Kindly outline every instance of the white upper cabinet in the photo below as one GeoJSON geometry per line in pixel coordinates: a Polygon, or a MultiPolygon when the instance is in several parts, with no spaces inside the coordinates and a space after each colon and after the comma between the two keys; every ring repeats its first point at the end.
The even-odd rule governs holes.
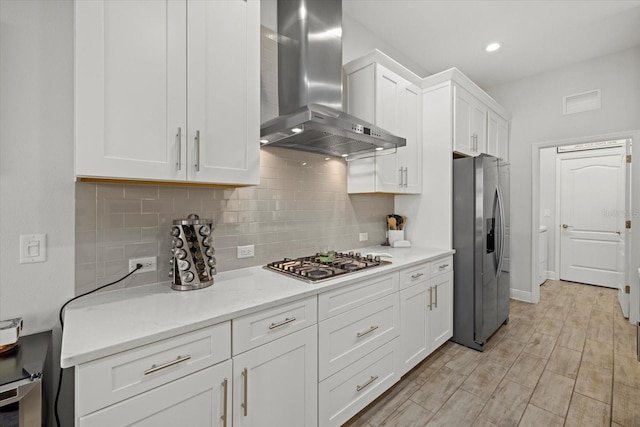
{"type": "Polygon", "coordinates": [[[419,87],[379,63],[372,62],[361,67],[357,60],[353,66],[344,66],[347,73],[347,112],[406,139],[407,143],[405,147],[378,153],[373,157],[349,162],[348,193],[373,193],[416,194],[421,192],[422,188],[421,172],[423,167],[420,162],[422,150],[420,134],[421,122],[421,92],[419,87]]]}
{"type": "Polygon", "coordinates": [[[509,157],[508,148],[508,121],[489,109],[487,119],[487,153],[503,160],[508,161],[509,157]]]}
{"type": "Polygon", "coordinates": [[[453,88],[454,94],[454,120],[453,151],[468,156],[475,156],[486,152],[486,131],[487,107],[467,91],[459,86],[454,84],[453,88]]]}
{"type": "Polygon", "coordinates": [[[259,2],[238,0],[212,1],[188,0],[98,1],[75,2],[76,51],[76,177],[142,180],[179,181],[245,185],[258,184],[259,178],[259,2]]]}

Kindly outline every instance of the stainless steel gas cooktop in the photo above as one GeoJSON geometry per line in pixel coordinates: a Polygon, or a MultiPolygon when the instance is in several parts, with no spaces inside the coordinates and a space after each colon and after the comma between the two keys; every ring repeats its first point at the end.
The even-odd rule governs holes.
{"type": "Polygon", "coordinates": [[[310,283],[314,283],[346,274],[355,272],[384,265],[391,264],[390,261],[381,260],[379,256],[374,256],[370,254],[363,256],[359,253],[349,252],[347,253],[336,253],[332,260],[326,260],[327,258],[318,254],[311,256],[292,259],[286,258],[282,260],[270,263],[263,267],[310,283]]]}

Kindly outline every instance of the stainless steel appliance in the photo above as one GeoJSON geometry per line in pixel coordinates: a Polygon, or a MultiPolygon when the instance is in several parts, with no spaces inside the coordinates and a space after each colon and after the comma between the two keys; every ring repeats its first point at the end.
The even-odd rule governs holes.
{"type": "Polygon", "coordinates": [[[482,351],[488,338],[503,324],[508,323],[510,285],[509,262],[509,164],[491,156],[483,155],[476,157],[453,159],[453,246],[456,251],[454,258],[454,320],[452,341],[482,351]]]}
{"type": "Polygon", "coordinates": [[[279,0],[277,4],[278,12],[278,65],[279,117],[263,123],[261,127],[261,144],[294,149],[338,157],[364,153],[374,153],[376,149],[391,149],[406,145],[406,139],[391,134],[383,129],[341,111],[342,105],[342,2],[338,0],[279,0]]]}
{"type": "Polygon", "coordinates": [[[282,260],[270,263],[263,267],[310,283],[315,283],[319,281],[334,278],[338,276],[384,265],[391,264],[391,261],[381,260],[380,256],[374,256],[370,254],[364,256],[360,253],[349,252],[347,253],[336,253],[334,259],[329,261],[323,261],[321,254],[293,259],[286,258],[282,260]]]}
{"type": "Polygon", "coordinates": [[[172,288],[176,290],[192,290],[204,288],[214,283],[213,277],[216,273],[216,260],[212,234],[213,228],[212,221],[208,219],[201,219],[195,214],[190,214],[187,219],[174,220],[171,231],[172,239],[172,251],[173,255],[170,260],[171,266],[172,288]]]}
{"type": "Polygon", "coordinates": [[[51,330],[34,334],[20,337],[19,344],[10,351],[0,356],[0,426],[5,427],[40,426],[45,424],[46,417],[43,417],[42,392],[43,387],[42,382],[49,348],[51,340],[51,330]]]}

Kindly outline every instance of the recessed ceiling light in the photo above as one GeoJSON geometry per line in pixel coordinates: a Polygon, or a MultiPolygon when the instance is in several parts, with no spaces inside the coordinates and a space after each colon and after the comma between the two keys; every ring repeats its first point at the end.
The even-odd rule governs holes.
{"type": "Polygon", "coordinates": [[[376,147],[375,150],[377,151],[381,151],[385,148],[381,147],[376,147]]]}
{"type": "Polygon", "coordinates": [[[291,131],[295,133],[299,133],[303,131],[303,129],[296,127],[294,128],[292,128],[291,131]]]}
{"type": "Polygon", "coordinates": [[[261,139],[260,142],[260,143],[265,144],[269,142],[269,141],[265,139],[261,139]]]}
{"type": "Polygon", "coordinates": [[[485,49],[487,52],[493,52],[497,50],[501,47],[500,43],[495,42],[493,43],[488,44],[485,49]]]}

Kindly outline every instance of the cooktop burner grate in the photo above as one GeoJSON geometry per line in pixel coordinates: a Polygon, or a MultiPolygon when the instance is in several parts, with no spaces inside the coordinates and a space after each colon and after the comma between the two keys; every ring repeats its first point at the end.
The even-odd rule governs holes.
{"type": "Polygon", "coordinates": [[[335,258],[331,261],[322,261],[319,254],[312,256],[291,259],[287,258],[267,264],[263,267],[310,283],[315,283],[319,281],[334,278],[338,276],[384,265],[390,264],[390,261],[381,260],[379,256],[373,256],[370,254],[364,257],[359,253],[349,252],[347,253],[336,253],[335,258]]]}

